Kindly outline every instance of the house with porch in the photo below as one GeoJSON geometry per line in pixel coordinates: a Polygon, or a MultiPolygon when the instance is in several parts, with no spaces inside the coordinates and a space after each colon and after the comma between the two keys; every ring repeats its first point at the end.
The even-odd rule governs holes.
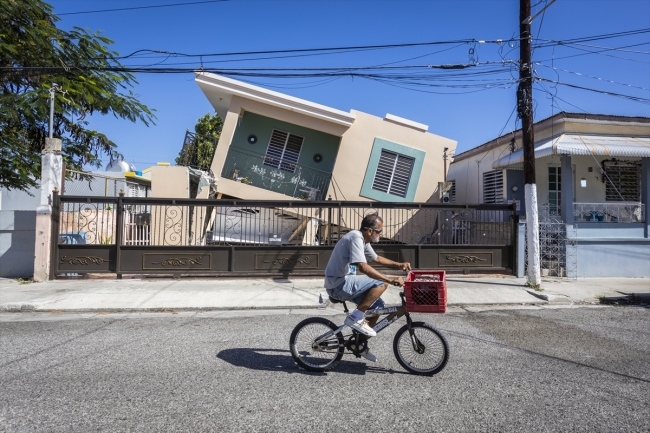
{"type": "MultiPolygon", "coordinates": [[[[540,225],[542,275],[578,277],[650,277],[650,227],[648,219],[650,198],[650,118],[561,112],[535,124],[535,163],[540,225]]],[[[523,158],[520,129],[456,155],[448,171],[448,183],[455,203],[516,203],[521,223],[519,240],[520,254],[518,274],[524,275],[524,228],[525,220],[523,158]]]]}

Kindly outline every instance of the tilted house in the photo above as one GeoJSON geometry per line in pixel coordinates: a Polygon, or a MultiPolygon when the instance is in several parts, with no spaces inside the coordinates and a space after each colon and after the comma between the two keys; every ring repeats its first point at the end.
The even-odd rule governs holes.
{"type": "MultiPolygon", "coordinates": [[[[382,118],[354,110],[346,112],[214,74],[198,72],[195,80],[216,111],[225,121],[211,167],[217,182],[217,197],[253,200],[335,200],[377,202],[427,202],[444,177],[443,156],[444,148],[455,149],[457,142],[428,132],[428,126],[389,114],[382,118]]],[[[279,233],[264,232],[260,237],[280,236],[283,243],[293,242],[297,232],[304,232],[302,244],[309,244],[314,240],[307,229],[316,220],[296,210],[288,214],[290,221],[278,229],[279,233]]],[[[331,218],[346,230],[357,228],[359,218],[342,219],[335,215],[318,215],[319,220],[331,218]]],[[[214,226],[213,235],[216,240],[227,239],[226,228],[214,226]]],[[[393,224],[384,235],[388,237],[394,236],[401,227],[393,224]]]]}

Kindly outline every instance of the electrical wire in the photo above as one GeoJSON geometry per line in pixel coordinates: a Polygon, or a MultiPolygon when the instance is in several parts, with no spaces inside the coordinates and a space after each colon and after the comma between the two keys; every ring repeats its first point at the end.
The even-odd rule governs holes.
{"type": "Polygon", "coordinates": [[[146,9],[160,8],[193,5],[199,4],[214,3],[227,2],[230,0],[206,0],[202,1],[198,1],[192,2],[171,4],[161,5],[155,5],[123,8],[109,9],[88,11],[68,12],[55,14],[58,16],[71,15],[88,14],[95,13],[112,12],[133,10],[146,9]]]}

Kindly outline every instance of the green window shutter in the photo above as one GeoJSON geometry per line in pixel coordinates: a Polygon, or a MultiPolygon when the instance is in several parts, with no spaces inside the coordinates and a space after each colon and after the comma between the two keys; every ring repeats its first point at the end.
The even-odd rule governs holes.
{"type": "Polygon", "coordinates": [[[406,197],[414,163],[414,159],[412,158],[382,149],[377,168],[373,182],[373,189],[401,197],[406,197]]]}

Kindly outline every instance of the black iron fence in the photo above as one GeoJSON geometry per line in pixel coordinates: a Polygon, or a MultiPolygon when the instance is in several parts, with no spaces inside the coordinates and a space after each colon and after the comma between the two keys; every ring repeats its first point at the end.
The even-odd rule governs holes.
{"type": "Polygon", "coordinates": [[[284,162],[274,157],[232,148],[228,152],[221,176],[230,179],[256,187],[280,193],[291,197],[308,200],[323,200],[328,189],[331,178],[331,173],[293,163],[284,162]]]}
{"type": "Polygon", "coordinates": [[[322,271],[335,244],[347,233],[358,228],[363,217],[369,214],[378,214],[383,220],[383,233],[373,248],[389,258],[413,261],[417,266],[452,267],[512,269],[514,259],[515,215],[512,205],[456,205],[448,204],[312,201],[274,201],[220,200],[61,196],[55,195],[53,214],[56,241],[53,262],[58,264],[58,273],[82,266],[97,271],[118,273],[160,271],[169,269],[216,272],[233,270],[266,272],[308,269],[310,273],[322,271]],[[118,266],[125,251],[130,251],[128,261],[118,266]],[[78,255],[79,251],[94,251],[93,255],[78,255]],[[277,257],[259,262],[262,256],[277,257]],[[308,261],[317,265],[305,267],[308,261]]]}

